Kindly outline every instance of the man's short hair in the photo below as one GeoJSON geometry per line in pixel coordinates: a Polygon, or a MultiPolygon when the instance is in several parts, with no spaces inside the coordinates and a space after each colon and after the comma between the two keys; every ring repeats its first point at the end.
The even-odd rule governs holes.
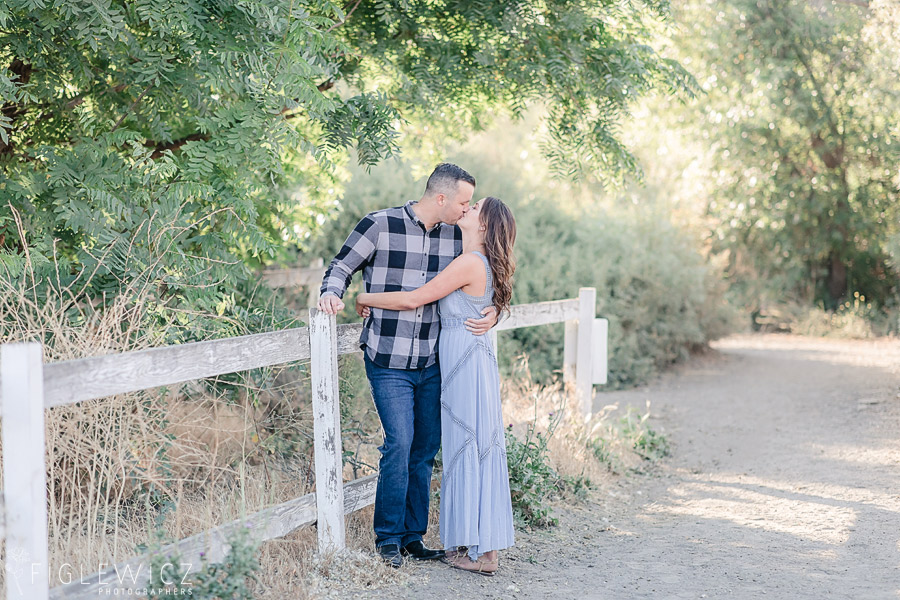
{"type": "Polygon", "coordinates": [[[475,178],[459,166],[449,163],[442,163],[437,166],[429,177],[426,186],[426,194],[431,196],[439,194],[450,196],[456,192],[459,181],[463,181],[475,186],[476,184],[475,178]]]}

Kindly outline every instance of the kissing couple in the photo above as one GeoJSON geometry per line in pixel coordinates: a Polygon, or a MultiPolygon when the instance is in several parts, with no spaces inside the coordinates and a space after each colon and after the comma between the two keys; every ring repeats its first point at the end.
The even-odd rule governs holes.
{"type": "Polygon", "coordinates": [[[356,311],[365,320],[360,340],[367,376],[383,431],[373,522],[377,551],[386,563],[398,569],[405,560],[442,560],[455,568],[491,577],[499,568],[498,551],[514,545],[514,530],[501,403],[498,363],[487,333],[509,307],[515,262],[512,253],[517,230],[511,210],[497,197],[485,197],[472,204],[476,180],[459,166],[443,162],[434,169],[419,200],[369,213],[355,227],[325,273],[317,309],[334,315],[345,307],[342,298],[355,272],[361,270],[365,291],[357,296],[356,311]],[[428,523],[431,480],[435,456],[442,446],[443,470],[440,498],[440,538],[445,550],[427,548],[423,541],[428,523]]]}

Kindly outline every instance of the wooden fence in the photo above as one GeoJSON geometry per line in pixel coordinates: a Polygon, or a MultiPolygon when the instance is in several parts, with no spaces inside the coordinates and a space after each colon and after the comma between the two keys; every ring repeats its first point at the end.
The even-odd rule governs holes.
{"type": "Polygon", "coordinates": [[[319,295],[319,286],[323,280],[326,271],[323,260],[320,258],[307,267],[283,269],[266,269],[263,273],[263,281],[269,287],[274,289],[297,288],[307,288],[307,307],[316,306],[319,295]]]}
{"type": "MultiPolygon", "coordinates": [[[[146,589],[150,574],[150,555],[140,556],[88,575],[50,589],[50,580],[61,578],[49,572],[44,409],[194,380],[297,361],[310,361],[313,410],[316,491],[161,548],[163,556],[179,555],[181,564],[199,565],[202,557],[211,562],[221,561],[227,553],[230,534],[240,528],[249,528],[259,542],[284,536],[302,526],[316,523],[320,552],[340,551],[345,545],[344,515],[374,503],[376,474],[343,484],[338,391],[338,355],[359,352],[360,324],[337,326],[333,316],[310,309],[309,327],[46,364],[42,362],[42,346],[37,343],[3,344],[0,348],[0,411],[3,447],[3,487],[0,535],[5,534],[7,600],[93,599],[99,596],[135,596],[135,590],[146,589]]],[[[587,417],[591,411],[592,383],[606,383],[606,319],[594,319],[596,291],[592,288],[582,288],[577,299],[512,306],[510,315],[490,333],[496,348],[496,331],[554,323],[565,322],[563,379],[574,383],[587,417]]]]}

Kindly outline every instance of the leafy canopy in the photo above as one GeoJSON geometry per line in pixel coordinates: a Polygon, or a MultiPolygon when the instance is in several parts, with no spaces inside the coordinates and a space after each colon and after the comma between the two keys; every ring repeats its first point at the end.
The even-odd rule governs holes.
{"type": "Polygon", "coordinates": [[[198,1],[194,0],[8,0],[0,8],[0,263],[10,279],[22,278],[28,258],[38,278],[64,285],[78,278],[93,295],[118,293],[134,277],[160,283],[155,298],[161,304],[221,313],[234,309],[237,297],[252,295],[253,270],[303,243],[341,191],[344,164],[351,148],[362,165],[373,165],[405,148],[435,149],[489,125],[498,113],[520,115],[533,102],[546,106],[546,153],[559,173],[574,177],[592,175],[611,182],[638,168],[618,138],[617,125],[633,99],[656,89],[672,94],[691,94],[693,80],[676,62],[660,57],[648,42],[667,17],[666,0],[483,2],[361,0],[345,4],[315,0],[198,1]]]}
{"type": "Polygon", "coordinates": [[[687,121],[714,151],[707,213],[713,218],[712,246],[730,257],[730,275],[757,294],[821,304],[833,309],[855,291],[883,306],[895,297],[900,279],[900,255],[891,249],[900,234],[900,79],[900,6],[889,0],[874,0],[865,6],[857,2],[789,2],[785,0],[737,0],[730,2],[689,0],[681,3],[679,15],[688,26],[680,37],[681,59],[696,72],[706,93],[700,118],[687,121]]]}

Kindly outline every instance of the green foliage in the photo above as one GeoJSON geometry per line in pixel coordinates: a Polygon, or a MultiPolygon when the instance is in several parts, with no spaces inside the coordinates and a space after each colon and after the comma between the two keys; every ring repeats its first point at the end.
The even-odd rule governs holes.
{"type": "Polygon", "coordinates": [[[606,465],[610,472],[616,472],[619,470],[617,457],[612,449],[608,439],[600,436],[588,437],[586,440],[586,445],[596,460],[600,463],[606,465]]]}
{"type": "MultiPolygon", "coordinates": [[[[633,463],[632,454],[640,458],[643,464],[654,463],[670,455],[670,447],[667,437],[649,426],[649,405],[643,415],[631,406],[616,421],[608,418],[617,407],[613,405],[595,416],[588,424],[581,417],[570,415],[568,420],[564,420],[564,411],[558,410],[549,413],[544,431],[537,430],[538,418],[525,422],[524,436],[514,434],[512,423],[506,431],[506,443],[510,488],[515,518],[523,525],[541,527],[556,524],[549,500],[561,492],[584,498],[593,485],[585,473],[591,456],[613,473],[643,473],[644,467],[625,468],[626,464],[633,463]],[[562,447],[566,457],[556,454],[556,459],[571,461],[573,455],[583,457],[580,474],[561,475],[555,468],[549,445],[552,439],[563,436],[562,447]]],[[[556,452],[560,453],[560,445],[556,443],[556,452]]]]}
{"type": "Polygon", "coordinates": [[[339,370],[340,376],[339,387],[341,435],[342,443],[342,465],[350,464],[353,470],[353,478],[355,479],[365,474],[377,472],[377,465],[366,462],[361,451],[362,447],[378,445],[377,439],[382,432],[380,421],[374,408],[371,391],[366,376],[364,364],[360,355],[344,355],[339,358],[339,370]]]}
{"type": "Polygon", "coordinates": [[[588,491],[593,488],[593,484],[589,478],[583,474],[575,476],[562,476],[562,483],[565,489],[573,494],[577,498],[582,499],[586,499],[588,495],[588,491]]]}
{"type": "Polygon", "coordinates": [[[656,461],[670,455],[670,447],[666,437],[653,429],[647,424],[650,414],[649,410],[641,415],[634,407],[630,407],[620,419],[619,429],[624,438],[629,442],[636,453],[644,459],[650,461],[656,461]]]}
{"type": "Polygon", "coordinates": [[[548,444],[560,422],[562,413],[551,414],[549,426],[545,432],[537,431],[533,421],[527,423],[525,437],[521,441],[512,431],[512,424],[506,431],[506,445],[510,487],[514,516],[522,524],[541,527],[556,524],[557,520],[552,515],[552,510],[547,501],[552,493],[557,490],[560,478],[550,463],[548,444]]]}
{"type": "Polygon", "coordinates": [[[185,565],[178,556],[167,556],[157,552],[152,557],[150,578],[148,589],[156,591],[152,596],[161,597],[188,597],[200,600],[252,600],[254,596],[248,581],[256,581],[256,572],[259,568],[257,553],[257,545],[252,539],[248,527],[235,530],[228,538],[230,548],[226,557],[221,563],[210,563],[204,559],[201,565],[185,565]]]}
{"type": "MultiPolygon", "coordinates": [[[[277,254],[280,243],[298,238],[292,226],[274,226],[291,220],[271,197],[304,182],[324,187],[335,178],[330,167],[304,168],[305,179],[297,177],[296,167],[315,147],[303,141],[315,130],[328,131],[331,116],[342,104],[309,86],[310,79],[327,77],[327,68],[309,61],[316,54],[340,52],[344,46],[317,30],[331,22],[328,4],[289,11],[279,3],[220,3],[210,9],[191,2],[142,1],[126,3],[73,2],[46,7],[43,3],[12,2],[3,17],[0,63],[8,67],[13,87],[3,87],[8,140],[0,145],[0,239],[6,255],[31,254],[39,296],[51,281],[64,288],[80,277],[92,299],[127,294],[135,279],[158,288],[151,305],[222,317],[256,295],[253,270],[277,254]],[[306,132],[281,116],[284,109],[304,111],[306,132]],[[289,49],[308,47],[308,57],[289,49]]],[[[266,306],[265,293],[255,305],[266,306]]],[[[235,318],[249,317],[236,310],[235,318]]]]}
{"type": "Polygon", "coordinates": [[[690,93],[692,81],[678,65],[658,56],[648,41],[666,17],[667,1],[502,3],[358,2],[347,9],[328,0],[230,0],[212,3],[172,0],[38,2],[10,0],[0,10],[0,262],[7,278],[22,279],[26,253],[34,266],[37,297],[55,279],[59,289],[82,277],[92,299],[124,294],[135,278],[158,287],[151,307],[222,316],[242,306],[264,307],[269,297],[253,285],[259,266],[288,259],[318,226],[318,217],[339,199],[348,149],[354,148],[359,164],[372,165],[399,152],[400,144],[432,148],[489,125],[497,113],[521,114],[528,103],[549,100],[547,151],[560,171],[573,175],[600,167],[609,178],[635,169],[634,160],[617,139],[615,127],[633,99],[655,88],[690,93]]]}
{"type": "MultiPolygon", "coordinates": [[[[663,367],[687,356],[690,351],[733,329],[732,311],[724,302],[719,272],[705,260],[691,234],[674,226],[667,211],[632,203],[628,196],[600,194],[594,185],[570,185],[550,179],[545,163],[535,151],[533,136],[523,134],[524,128],[506,127],[477,138],[453,158],[461,164],[479,165],[477,196],[496,195],[511,205],[518,225],[515,252],[517,264],[512,303],[519,304],[577,297],[580,287],[594,287],[597,291],[597,315],[609,319],[609,387],[614,388],[642,383],[663,367]]],[[[501,368],[512,373],[517,355],[528,354],[532,373],[544,383],[560,371],[563,360],[563,326],[559,324],[499,333],[501,368]]]]}
{"type": "MultiPolygon", "coordinates": [[[[715,288],[714,274],[688,240],[663,217],[629,212],[592,209],[579,216],[568,214],[549,203],[532,201],[515,206],[518,234],[516,252],[518,264],[513,295],[514,305],[577,296],[578,287],[597,288],[597,314],[609,319],[609,372],[611,386],[631,385],[645,381],[661,367],[685,358],[691,350],[722,334],[728,327],[727,315],[715,288]]],[[[505,361],[522,352],[530,354],[532,371],[545,376],[562,365],[563,327],[559,326],[516,330],[501,337],[505,361]]]]}
{"type": "Polygon", "coordinates": [[[891,242],[900,230],[900,176],[896,168],[900,155],[900,82],[896,74],[900,64],[900,7],[893,1],[851,2],[788,2],[781,0],[740,0],[732,2],[682,1],[677,15],[687,25],[675,42],[681,57],[699,77],[706,95],[696,111],[681,113],[672,126],[685,129],[713,151],[709,172],[708,215],[713,218],[712,249],[728,258],[728,276],[753,310],[787,299],[835,310],[856,291],[880,307],[897,295],[900,272],[892,259],[891,242]]]}
{"type": "Polygon", "coordinates": [[[886,307],[879,307],[868,301],[865,297],[856,292],[852,300],[848,300],[832,311],[826,311],[820,308],[801,307],[793,314],[788,314],[790,331],[805,335],[860,339],[880,336],[895,335],[900,332],[900,310],[895,302],[886,307]]]}
{"type": "MultiPolygon", "coordinates": [[[[518,128],[518,134],[500,130],[478,138],[450,158],[464,167],[472,166],[478,183],[475,196],[497,195],[512,206],[518,230],[515,252],[517,263],[512,303],[519,304],[577,297],[580,286],[597,288],[597,314],[610,320],[610,386],[619,387],[644,382],[658,370],[731,329],[733,317],[724,303],[716,271],[707,265],[688,235],[675,228],[664,215],[605,205],[590,189],[571,188],[549,181],[538,160],[518,158],[534,148],[518,128]]],[[[425,183],[414,179],[411,165],[393,161],[366,173],[357,173],[348,184],[342,212],[327,224],[321,237],[310,242],[314,252],[328,261],[362,215],[372,210],[404,203],[421,195],[425,183]]],[[[563,326],[559,324],[499,333],[501,369],[512,373],[517,356],[528,353],[535,378],[546,383],[562,368],[563,326]]],[[[353,290],[346,298],[352,304],[353,290]]]]}
{"type": "Polygon", "coordinates": [[[491,105],[518,117],[535,100],[547,106],[545,152],[557,172],[572,177],[591,175],[615,179],[638,169],[631,155],[618,139],[617,124],[632,100],[656,88],[673,95],[692,92],[696,83],[678,63],[660,57],[650,44],[667,16],[668,1],[602,2],[551,0],[547,2],[520,2],[378,3],[364,15],[355,14],[345,27],[349,38],[356,40],[363,55],[356,76],[373,78],[399,100],[401,113],[415,120],[411,133],[420,141],[440,140],[447,136],[458,139],[461,132],[479,130],[492,121],[491,105]]]}

